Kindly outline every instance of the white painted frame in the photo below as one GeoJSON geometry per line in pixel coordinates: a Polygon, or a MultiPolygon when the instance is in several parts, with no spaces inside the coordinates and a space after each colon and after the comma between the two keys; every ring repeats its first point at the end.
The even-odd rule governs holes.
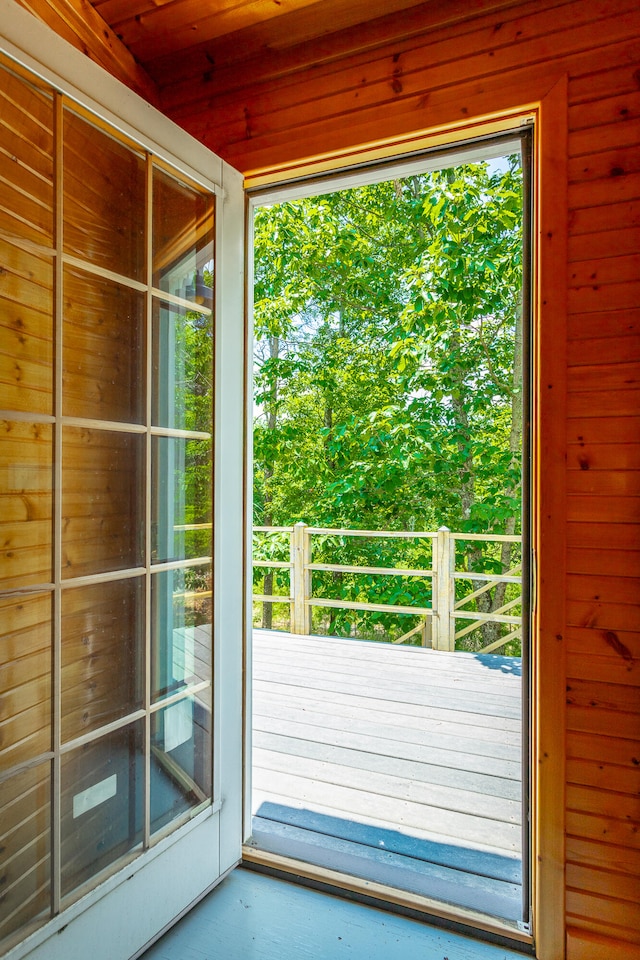
{"type": "Polygon", "coordinates": [[[244,368],[245,358],[244,311],[244,201],[241,175],[11,0],[0,0],[0,50],[105,122],[216,195],[214,549],[214,667],[213,698],[214,804],[125,866],[7,952],[4,960],[65,960],[90,954],[93,960],[128,960],[138,954],[240,861],[242,836],[242,750],[244,587],[244,368]]]}

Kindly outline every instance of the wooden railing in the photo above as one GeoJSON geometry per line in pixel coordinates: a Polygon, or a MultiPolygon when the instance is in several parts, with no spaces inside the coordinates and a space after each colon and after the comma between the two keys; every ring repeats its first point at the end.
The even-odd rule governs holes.
{"type": "Polygon", "coordinates": [[[254,568],[289,570],[289,595],[253,594],[253,600],[264,604],[288,603],[290,607],[290,629],[292,633],[306,635],[312,633],[312,607],[321,607],[420,616],[419,624],[392,642],[403,643],[420,633],[422,645],[438,650],[454,651],[458,641],[489,623],[510,625],[513,629],[482,647],[478,652],[491,653],[511,641],[521,639],[522,617],[509,612],[521,607],[521,567],[520,562],[504,573],[480,572],[456,569],[456,541],[504,544],[521,544],[521,536],[454,533],[444,526],[435,532],[376,531],[318,528],[301,523],[286,527],[254,526],[254,534],[287,535],[289,539],[289,559],[253,559],[254,568]],[[314,537],[428,539],[432,540],[432,566],[426,569],[416,569],[398,566],[388,567],[313,562],[312,541],[314,537]],[[380,576],[417,577],[430,581],[431,591],[425,591],[425,599],[431,599],[430,605],[406,605],[337,599],[314,596],[312,588],[312,571],[380,576]],[[514,596],[497,608],[485,612],[467,607],[500,583],[517,585],[514,596]],[[456,596],[456,581],[478,583],[477,587],[463,596],[456,596]],[[468,621],[458,629],[458,621],[468,621]]]}

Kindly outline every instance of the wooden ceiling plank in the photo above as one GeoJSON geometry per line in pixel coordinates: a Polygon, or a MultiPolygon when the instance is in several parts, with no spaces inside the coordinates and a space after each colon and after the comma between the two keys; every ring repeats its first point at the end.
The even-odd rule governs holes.
{"type": "Polygon", "coordinates": [[[155,56],[179,53],[192,47],[195,42],[204,42],[265,23],[273,30],[272,42],[284,45],[299,43],[327,33],[353,26],[385,13],[402,11],[425,0],[352,0],[346,5],[343,0],[282,0],[277,7],[272,0],[252,0],[244,6],[230,10],[217,9],[215,14],[203,17],[201,0],[181,0],[180,6],[166,7],[120,26],[118,31],[127,47],[143,63],[155,56]],[[278,12],[274,18],[274,7],[278,12]]]}
{"type": "MultiPolygon", "coordinates": [[[[184,0],[89,0],[116,32],[135,30],[142,20],[154,22],[154,14],[162,8],[167,7],[176,8],[169,12],[172,18],[180,25],[186,27],[207,15],[212,15],[202,3],[197,7],[188,11],[184,6],[184,0]]],[[[216,14],[221,10],[229,12],[253,2],[253,0],[213,0],[216,14]]],[[[277,7],[274,3],[275,15],[279,14],[277,7]]],[[[316,2],[316,0],[306,0],[306,2],[316,2]]],[[[288,3],[297,1],[287,0],[288,3]]],[[[157,29],[154,23],[153,30],[157,29]]]]}
{"type": "MultiPolygon", "coordinates": [[[[438,61],[431,60],[424,44],[409,43],[390,47],[385,57],[365,58],[325,71],[316,71],[312,76],[288,78],[287,83],[269,85],[269,98],[265,100],[259,87],[232,95],[222,94],[202,103],[167,111],[178,123],[197,112],[206,115],[208,103],[215,114],[215,122],[222,131],[228,121],[250,129],[254,137],[261,125],[271,127],[270,116],[276,116],[281,123],[286,112],[296,116],[298,121],[308,113],[315,116],[330,115],[338,108],[340,98],[345,106],[351,104],[360,110],[387,98],[390,85],[398,102],[428,88],[430,95],[421,97],[425,103],[441,88],[449,86],[458,56],[473,57],[477,66],[476,83],[488,74],[487,56],[495,57],[495,50],[512,51],[519,34],[518,48],[509,58],[509,67],[524,65],[517,60],[519,55],[526,61],[528,48],[525,41],[535,39],[535,31],[525,20],[517,19],[510,23],[504,22],[501,34],[502,42],[497,47],[492,29],[467,31],[438,42],[438,61]],[[336,107],[332,109],[329,103],[337,98],[336,107]],[[429,74],[428,79],[422,74],[426,68],[429,74]]],[[[555,0],[537,0],[532,7],[536,14],[547,12],[555,5],[555,0]]]]}
{"type": "MultiPolygon", "coordinates": [[[[504,68],[515,68],[539,57],[538,40],[547,35],[550,9],[554,7],[554,32],[572,34],[563,38],[561,46],[574,43],[588,42],[588,36],[574,34],[580,24],[580,15],[574,3],[557,8],[557,0],[536,0],[527,9],[528,14],[502,23],[499,44],[492,26],[481,23],[474,29],[453,35],[448,31],[445,39],[437,39],[437,61],[429,46],[411,41],[404,45],[392,44],[385,57],[363,58],[355,64],[351,58],[326,72],[318,71],[263,88],[257,86],[249,92],[242,90],[233,94],[221,93],[195,107],[198,112],[207,113],[209,106],[214,110],[216,126],[222,127],[231,122],[241,129],[251,125],[252,117],[258,124],[267,117],[277,115],[281,124],[289,114],[296,125],[308,114],[312,116],[331,115],[337,108],[341,99],[346,106],[351,103],[359,109],[387,98],[390,85],[399,101],[427,88],[433,96],[437,89],[448,86],[456,61],[463,57],[478,66],[473,72],[479,79],[491,72],[493,63],[504,61],[504,68]],[[329,101],[337,98],[336,107],[332,108],[329,101]]],[[[610,0],[616,37],[624,29],[618,18],[627,13],[634,0],[610,0]]],[[[170,115],[179,121],[194,108],[175,107],[170,115]]]]}
{"type": "Polygon", "coordinates": [[[175,0],[91,0],[92,5],[107,23],[113,28],[115,24],[128,20],[147,13],[157,7],[169,3],[175,2],[175,0]]]}
{"type": "Polygon", "coordinates": [[[157,86],[107,24],[87,0],[15,0],[22,6],[85,54],[148,101],[156,105],[160,102],[157,86]]]}
{"type": "Polygon", "coordinates": [[[391,43],[400,43],[437,29],[460,27],[467,33],[474,29],[478,20],[493,13],[520,5],[518,0],[478,0],[471,17],[467,0],[451,0],[444,15],[441,2],[424,3],[400,15],[387,15],[336,33],[327,34],[286,50],[271,48],[273,25],[264,25],[228,36],[219,41],[211,41],[200,44],[190,50],[189,58],[161,57],[147,63],[146,67],[157,79],[168,109],[182,102],[202,96],[207,85],[211,96],[217,88],[226,91],[273,81],[301,70],[320,67],[340,60],[346,56],[352,57],[371,52],[391,43]]]}
{"type": "MultiPolygon", "coordinates": [[[[129,13],[121,21],[109,20],[117,26],[118,34],[126,45],[144,61],[144,50],[148,48],[163,53],[171,53],[191,47],[195,42],[214,38],[273,19],[279,20],[294,12],[316,6],[320,0],[281,0],[280,4],[271,0],[216,0],[215,5],[204,5],[201,0],[178,0],[160,5],[144,0],[145,9],[133,16],[129,13]]],[[[142,6],[142,0],[134,0],[134,10],[142,6]]],[[[335,0],[323,0],[329,4],[335,0]]]]}

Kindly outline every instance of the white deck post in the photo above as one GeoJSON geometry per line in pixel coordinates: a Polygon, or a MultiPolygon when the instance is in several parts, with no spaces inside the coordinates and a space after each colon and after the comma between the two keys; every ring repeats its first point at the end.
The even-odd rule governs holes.
{"type": "Polygon", "coordinates": [[[291,560],[292,564],[291,573],[291,632],[295,634],[308,635],[311,631],[311,609],[307,601],[310,597],[311,589],[311,572],[307,569],[307,565],[311,560],[311,538],[307,530],[307,524],[301,521],[294,525],[291,535],[291,560]]]}
{"type": "Polygon", "coordinates": [[[455,580],[452,576],[455,566],[455,541],[451,535],[450,530],[445,526],[441,526],[438,531],[435,547],[434,565],[435,575],[434,612],[432,642],[433,650],[455,651],[455,621],[452,615],[454,610],[455,602],[455,580]]]}

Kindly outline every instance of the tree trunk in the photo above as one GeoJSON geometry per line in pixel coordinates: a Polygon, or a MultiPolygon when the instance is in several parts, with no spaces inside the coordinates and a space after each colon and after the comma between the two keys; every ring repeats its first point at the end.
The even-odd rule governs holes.
{"type": "MultiPolygon", "coordinates": [[[[522,464],[523,401],[522,390],[523,335],[522,308],[521,303],[516,313],[514,336],[514,354],[511,391],[511,425],[509,439],[509,449],[511,458],[510,467],[521,476],[522,464]]],[[[491,612],[501,608],[505,603],[507,583],[498,583],[493,589],[480,596],[477,601],[477,608],[483,612],[491,612]]],[[[502,625],[498,623],[487,623],[481,628],[483,644],[488,644],[497,640],[501,635],[502,625]]],[[[500,552],[501,571],[506,574],[512,566],[512,543],[502,542],[500,552]]],[[[513,535],[516,529],[516,519],[513,515],[506,520],[504,534],[513,535]]],[[[522,484],[520,480],[514,485],[506,489],[507,496],[515,497],[522,484]]]]}
{"type": "MultiPolygon", "coordinates": [[[[272,499],[269,482],[273,476],[274,470],[273,462],[265,463],[264,474],[264,503],[263,522],[265,526],[273,525],[273,515],[271,511],[271,503],[272,499]]],[[[268,430],[276,431],[277,423],[278,380],[276,375],[272,381],[267,410],[266,409],[268,430]]],[[[273,621],[273,604],[269,602],[264,602],[262,610],[262,628],[268,630],[272,629],[273,621]]],[[[263,594],[267,596],[273,596],[274,576],[273,570],[265,567],[266,571],[263,580],[263,594]]],[[[278,360],[280,344],[278,336],[271,336],[269,340],[269,359],[278,360]]]]}

